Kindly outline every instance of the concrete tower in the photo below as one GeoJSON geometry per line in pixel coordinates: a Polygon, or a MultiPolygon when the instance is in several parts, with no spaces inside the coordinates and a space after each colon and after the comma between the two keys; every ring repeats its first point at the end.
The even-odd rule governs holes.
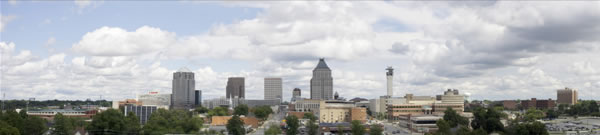
{"type": "Polygon", "coordinates": [[[387,73],[386,71],[387,81],[387,96],[392,97],[393,95],[393,71],[394,69],[390,66],[389,65],[387,69],[386,67],[387,73]]]}
{"type": "Polygon", "coordinates": [[[324,60],[324,58],[320,58],[318,63],[314,70],[313,71],[313,75],[311,79],[310,86],[310,91],[311,99],[330,100],[333,98],[333,81],[330,68],[327,65],[324,60]]]}
{"type": "Polygon", "coordinates": [[[173,74],[172,87],[171,108],[176,109],[190,109],[194,107],[195,102],[195,84],[194,73],[192,72],[188,69],[184,67],[184,68],[179,69],[178,71],[173,74]]]}
{"type": "Polygon", "coordinates": [[[276,99],[282,100],[282,78],[264,78],[264,98],[265,100],[276,99]]]}

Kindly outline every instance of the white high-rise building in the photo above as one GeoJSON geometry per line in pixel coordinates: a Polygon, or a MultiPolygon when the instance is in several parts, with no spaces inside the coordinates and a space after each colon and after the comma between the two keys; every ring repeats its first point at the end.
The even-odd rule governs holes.
{"type": "Polygon", "coordinates": [[[265,100],[278,99],[282,100],[282,78],[264,78],[264,98],[265,100]]]}
{"type": "Polygon", "coordinates": [[[173,75],[172,87],[171,108],[176,109],[190,109],[194,107],[195,97],[195,84],[194,73],[192,72],[188,69],[184,67],[180,69],[176,72],[173,75]]]}
{"type": "Polygon", "coordinates": [[[387,73],[386,71],[387,83],[387,96],[392,97],[393,95],[393,70],[394,70],[390,65],[387,69],[386,67],[387,73]]]}

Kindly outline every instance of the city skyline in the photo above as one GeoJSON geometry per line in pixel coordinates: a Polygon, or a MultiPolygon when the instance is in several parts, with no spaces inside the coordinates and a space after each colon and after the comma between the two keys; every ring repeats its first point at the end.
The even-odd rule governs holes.
{"type": "Polygon", "coordinates": [[[594,23],[600,20],[600,2],[588,1],[567,2],[561,1],[550,2],[482,1],[456,3],[443,1],[431,2],[383,2],[373,1],[351,2],[305,2],[301,1],[288,3],[268,2],[264,3],[246,2],[212,2],[202,3],[188,2],[62,1],[45,2],[15,1],[1,1],[0,50],[1,54],[0,85],[1,92],[6,94],[6,99],[24,99],[35,98],[39,100],[64,99],[79,100],[104,98],[108,100],[134,98],[139,94],[157,91],[162,94],[171,93],[173,73],[182,67],[188,67],[195,75],[195,90],[202,90],[203,100],[224,97],[228,77],[245,77],[245,95],[251,99],[264,99],[264,77],[275,77],[282,78],[283,101],[290,101],[293,88],[300,88],[303,98],[310,98],[310,80],[313,69],[321,57],[326,58],[334,81],[333,90],[348,99],[359,97],[370,99],[387,94],[385,69],[388,65],[394,67],[393,86],[394,96],[403,96],[408,93],[419,95],[429,95],[449,89],[457,89],[464,93],[471,93],[471,99],[556,99],[556,90],[568,87],[578,90],[579,99],[600,99],[600,38],[600,24],[594,23]],[[158,7],[163,7],[166,11],[154,11],[158,7]]]}

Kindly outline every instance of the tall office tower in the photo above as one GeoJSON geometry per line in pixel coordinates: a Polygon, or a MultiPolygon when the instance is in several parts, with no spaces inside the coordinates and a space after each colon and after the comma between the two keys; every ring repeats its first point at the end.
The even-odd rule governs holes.
{"type": "Polygon", "coordinates": [[[192,72],[188,69],[184,67],[180,69],[176,72],[173,75],[172,87],[171,108],[176,109],[190,109],[192,108],[194,104],[194,100],[195,86],[194,73],[192,72]]]}
{"type": "Polygon", "coordinates": [[[195,103],[194,101],[195,105],[196,106],[200,106],[202,105],[201,101],[202,103],[202,97],[201,99],[202,93],[202,91],[200,90],[195,90],[195,103]]]}
{"type": "Polygon", "coordinates": [[[557,103],[560,104],[566,104],[573,105],[577,103],[578,98],[578,94],[576,89],[564,88],[566,89],[561,89],[557,90],[557,103]]]}
{"type": "Polygon", "coordinates": [[[292,101],[296,101],[296,100],[301,98],[301,89],[299,88],[294,88],[293,90],[292,101]]]}
{"type": "Polygon", "coordinates": [[[282,78],[264,78],[264,98],[265,100],[274,99],[282,99],[282,78]]]}
{"type": "Polygon", "coordinates": [[[228,80],[226,88],[226,97],[227,99],[234,98],[245,98],[245,84],[244,77],[229,77],[228,80]]]}
{"type": "Polygon", "coordinates": [[[387,73],[386,71],[387,81],[387,96],[392,97],[393,95],[393,70],[394,70],[390,65],[387,69],[386,67],[387,73]]]}
{"type": "Polygon", "coordinates": [[[310,83],[311,99],[330,100],[333,98],[333,79],[331,75],[331,71],[329,67],[327,65],[324,60],[324,58],[320,58],[318,63],[316,67],[313,71],[313,75],[310,83]]]}

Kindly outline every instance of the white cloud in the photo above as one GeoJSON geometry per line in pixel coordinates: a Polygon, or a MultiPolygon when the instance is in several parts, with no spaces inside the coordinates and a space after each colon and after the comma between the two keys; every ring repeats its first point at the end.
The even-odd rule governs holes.
{"type": "Polygon", "coordinates": [[[5,28],[7,24],[16,18],[16,16],[12,15],[4,15],[0,14],[0,32],[2,32],[5,28]]]}

